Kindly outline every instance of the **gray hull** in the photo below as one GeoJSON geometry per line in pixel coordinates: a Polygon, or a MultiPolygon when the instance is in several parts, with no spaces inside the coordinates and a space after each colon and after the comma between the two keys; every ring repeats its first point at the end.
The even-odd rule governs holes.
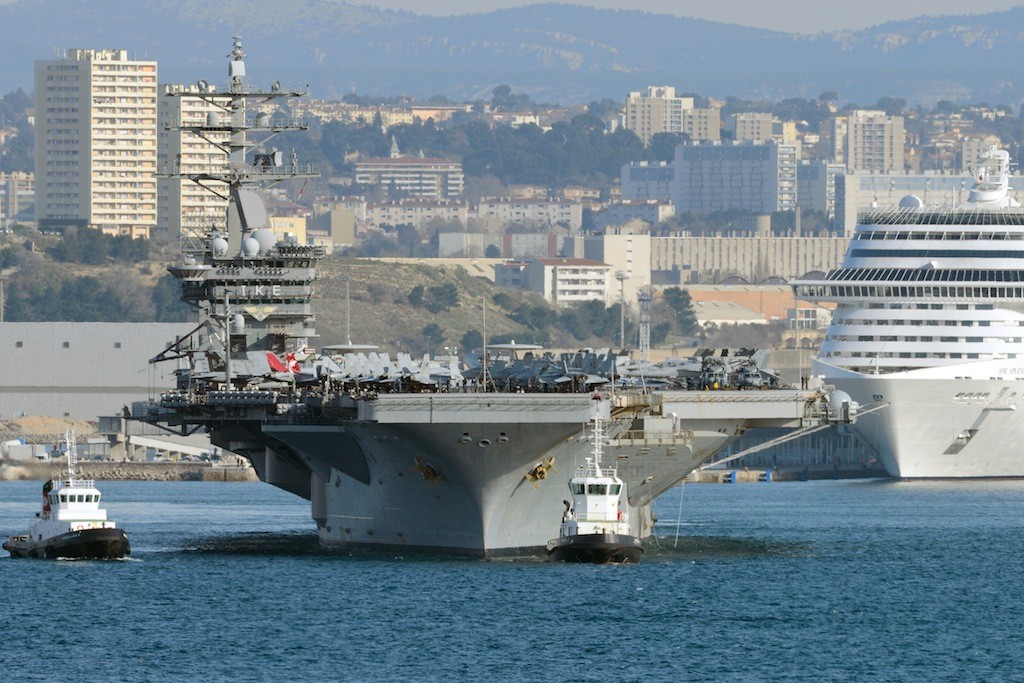
{"type": "MultiPolygon", "coordinates": [[[[587,430],[594,401],[588,395],[485,395],[385,396],[359,412],[363,418],[336,425],[264,424],[247,434],[237,428],[213,432],[223,447],[248,454],[263,480],[309,498],[321,543],[331,547],[368,546],[491,557],[543,553],[547,541],[557,535],[571,474],[594,451],[587,430]]],[[[648,537],[653,527],[649,503],[702,463],[731,437],[716,430],[705,434],[673,429],[671,420],[627,410],[608,424],[605,458],[614,460],[627,485],[633,536],[648,537]]]]}

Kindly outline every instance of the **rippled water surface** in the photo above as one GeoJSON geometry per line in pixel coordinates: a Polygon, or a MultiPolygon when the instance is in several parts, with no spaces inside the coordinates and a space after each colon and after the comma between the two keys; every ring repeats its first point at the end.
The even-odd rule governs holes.
{"type": "MultiPolygon", "coordinates": [[[[108,512],[130,533],[133,557],[123,562],[52,562],[0,559],[0,581],[5,641],[0,647],[0,673],[6,680],[708,680],[848,680],[853,681],[1024,680],[1024,482],[910,483],[858,481],[777,484],[689,485],[658,500],[659,534],[639,566],[577,566],[526,560],[486,561],[379,553],[322,551],[318,546],[306,502],[264,484],[102,482],[108,512]]],[[[39,499],[40,482],[0,483],[0,535],[24,531],[39,499]]]]}

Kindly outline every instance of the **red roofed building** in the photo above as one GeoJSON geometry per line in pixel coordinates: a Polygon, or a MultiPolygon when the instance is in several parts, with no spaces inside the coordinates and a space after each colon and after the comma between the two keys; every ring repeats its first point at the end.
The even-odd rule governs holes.
{"type": "Polygon", "coordinates": [[[456,199],[461,197],[464,191],[464,176],[461,163],[447,159],[400,155],[394,139],[390,158],[372,158],[357,162],[355,172],[355,183],[367,185],[381,185],[391,198],[410,197],[444,199],[456,199]]]}

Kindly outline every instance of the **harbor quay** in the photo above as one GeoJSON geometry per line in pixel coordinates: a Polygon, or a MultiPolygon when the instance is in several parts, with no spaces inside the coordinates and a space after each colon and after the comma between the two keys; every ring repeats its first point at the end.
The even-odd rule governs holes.
{"type": "MultiPolygon", "coordinates": [[[[81,461],[76,466],[84,478],[101,481],[163,481],[254,482],[258,481],[255,471],[249,466],[224,466],[210,462],[96,461],[81,461]]],[[[0,481],[46,480],[54,477],[59,470],[61,460],[47,462],[31,461],[12,463],[0,463],[0,481]]]]}

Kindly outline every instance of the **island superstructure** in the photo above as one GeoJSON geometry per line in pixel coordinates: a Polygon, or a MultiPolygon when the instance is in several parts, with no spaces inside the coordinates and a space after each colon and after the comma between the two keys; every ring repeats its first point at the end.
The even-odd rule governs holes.
{"type": "Polygon", "coordinates": [[[644,383],[654,368],[643,368],[633,391],[615,387],[617,357],[607,352],[509,358],[466,369],[456,359],[415,361],[401,352],[396,358],[352,345],[310,348],[316,337],[312,302],[322,248],[278,239],[270,232],[257,186],[314,172],[298,162],[285,163],[246,134],[272,135],[300,124],[247,113],[246,101],[300,95],[277,86],[263,92],[246,86],[242,47],[236,38],[227,91],[211,90],[210,99],[225,108],[225,117],[209,117],[208,126],[227,134],[228,169],[191,178],[197,182],[219,184],[230,201],[225,223],[183,241],[184,262],[168,268],[182,283],[184,300],[197,309],[196,329],[153,359],[181,361],[177,388],[132,416],[187,434],[205,428],[216,445],[249,458],[262,480],[310,500],[320,540],[326,546],[383,546],[485,556],[541,552],[556,532],[570,475],[592,452],[585,430],[600,405],[608,411],[604,452],[627,487],[630,534],[643,539],[653,532],[650,503],[758,419],[770,426],[816,423],[825,414],[822,391],[654,391],[644,383]]]}
{"type": "Polygon", "coordinates": [[[928,207],[916,196],[906,196],[897,208],[872,210],[862,215],[841,266],[818,279],[804,279],[793,284],[797,298],[838,304],[812,370],[865,406],[879,407],[858,420],[856,428],[892,476],[900,478],[1024,477],[1024,422],[1019,411],[1024,404],[1024,209],[1009,195],[1009,153],[993,147],[982,154],[973,173],[973,186],[965,202],[955,207],[928,207]]]}

